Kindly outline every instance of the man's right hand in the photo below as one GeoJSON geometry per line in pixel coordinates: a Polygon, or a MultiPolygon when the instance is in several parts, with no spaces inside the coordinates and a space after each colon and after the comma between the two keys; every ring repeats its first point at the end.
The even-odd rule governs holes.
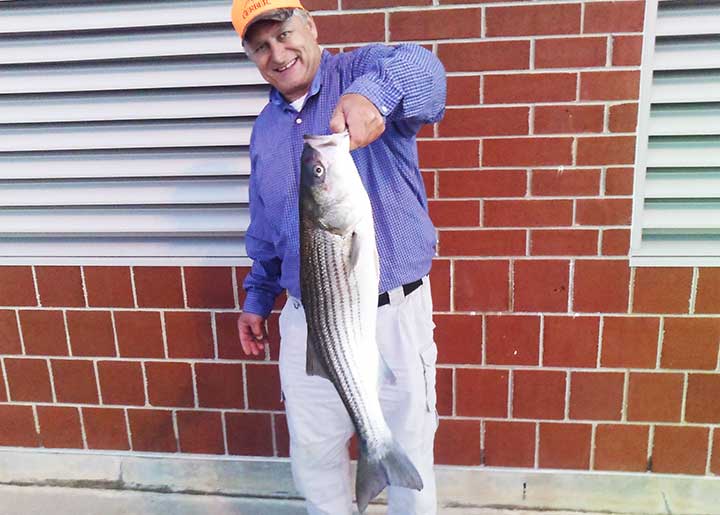
{"type": "Polygon", "coordinates": [[[240,340],[243,350],[246,355],[258,355],[264,350],[264,346],[268,343],[267,336],[264,326],[265,319],[259,315],[245,312],[238,317],[238,327],[240,340]]]}

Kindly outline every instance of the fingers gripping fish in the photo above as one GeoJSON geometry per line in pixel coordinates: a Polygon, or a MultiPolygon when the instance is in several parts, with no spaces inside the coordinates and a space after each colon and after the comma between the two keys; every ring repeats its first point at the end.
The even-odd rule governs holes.
{"type": "Polygon", "coordinates": [[[361,513],[365,511],[368,503],[388,485],[422,490],[422,481],[418,472],[394,438],[382,414],[378,393],[381,378],[394,382],[394,376],[379,354],[375,335],[376,325],[379,270],[371,204],[349,150],[349,136],[347,132],[326,136],[306,136],[301,161],[300,200],[301,293],[308,326],[307,374],[323,376],[332,382],[343,402],[354,424],[360,444],[356,486],[357,503],[361,513]]]}

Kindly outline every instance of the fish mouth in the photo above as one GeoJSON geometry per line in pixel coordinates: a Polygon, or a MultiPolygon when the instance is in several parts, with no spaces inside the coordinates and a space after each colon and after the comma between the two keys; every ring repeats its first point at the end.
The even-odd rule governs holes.
{"type": "Polygon", "coordinates": [[[349,133],[346,129],[345,131],[339,133],[335,133],[327,135],[317,135],[307,134],[303,135],[303,141],[313,146],[319,146],[332,144],[336,144],[342,141],[347,138],[349,139],[349,133]]]}

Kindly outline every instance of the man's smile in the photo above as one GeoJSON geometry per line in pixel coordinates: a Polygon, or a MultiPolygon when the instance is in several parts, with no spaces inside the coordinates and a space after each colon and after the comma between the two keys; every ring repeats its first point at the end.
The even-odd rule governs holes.
{"type": "Polygon", "coordinates": [[[280,67],[275,69],[275,71],[281,73],[289,69],[290,68],[297,62],[298,58],[296,57],[289,62],[284,65],[280,67]]]}

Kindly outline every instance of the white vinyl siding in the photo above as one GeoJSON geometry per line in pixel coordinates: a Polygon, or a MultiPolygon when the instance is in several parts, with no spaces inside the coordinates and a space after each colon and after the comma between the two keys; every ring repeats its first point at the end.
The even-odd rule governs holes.
{"type": "Polygon", "coordinates": [[[698,2],[678,0],[650,0],[647,4],[640,105],[637,161],[631,254],[631,264],[637,266],[720,266],[720,2],[713,0],[698,2]]]}
{"type": "Polygon", "coordinates": [[[267,101],[267,85],[244,53],[230,22],[229,0],[61,1],[24,2],[0,1],[0,264],[238,264],[247,262],[243,239],[248,223],[249,140],[253,121],[267,101]]]}

